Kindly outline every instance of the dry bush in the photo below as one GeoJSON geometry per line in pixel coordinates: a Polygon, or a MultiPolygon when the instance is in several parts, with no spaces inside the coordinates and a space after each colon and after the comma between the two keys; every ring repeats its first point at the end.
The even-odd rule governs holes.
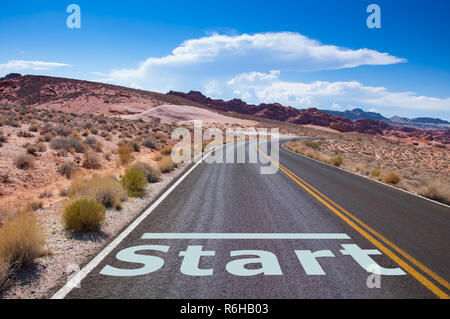
{"type": "Polygon", "coordinates": [[[304,145],[315,150],[319,150],[320,148],[320,144],[316,142],[310,141],[303,141],[304,145]]]}
{"type": "Polygon", "coordinates": [[[142,197],[144,193],[145,187],[147,183],[147,179],[144,173],[139,170],[135,169],[130,169],[132,170],[127,171],[121,180],[122,185],[128,190],[128,195],[131,197],[142,197]]]}
{"type": "Polygon", "coordinates": [[[161,149],[160,153],[163,155],[170,155],[172,151],[172,147],[170,146],[165,146],[165,147],[161,149]]]}
{"type": "Polygon", "coordinates": [[[132,156],[133,148],[131,145],[127,144],[123,144],[121,145],[120,145],[117,152],[119,156],[119,159],[122,165],[126,165],[127,164],[132,160],[132,156]]]}
{"type": "Polygon", "coordinates": [[[141,144],[141,145],[150,149],[156,149],[157,145],[153,138],[146,138],[141,144]]]}
{"type": "Polygon", "coordinates": [[[342,165],[343,159],[341,156],[339,156],[331,158],[331,164],[338,167],[342,165]]]}
{"type": "Polygon", "coordinates": [[[77,139],[73,138],[61,137],[57,137],[59,138],[55,138],[50,144],[50,147],[55,150],[59,150],[72,151],[79,153],[83,152],[83,144],[77,139]]]}
{"type": "Polygon", "coordinates": [[[158,153],[153,156],[153,160],[158,161],[159,161],[164,157],[159,153],[158,153]]]}
{"type": "Polygon", "coordinates": [[[388,184],[397,185],[400,181],[400,177],[396,174],[392,172],[386,176],[385,177],[383,180],[384,182],[388,184]]]}
{"type": "Polygon", "coordinates": [[[160,181],[161,177],[161,173],[158,169],[154,167],[149,164],[141,162],[137,162],[131,166],[131,169],[136,169],[144,173],[146,176],[149,183],[155,183],[160,181]]]}
{"type": "Polygon", "coordinates": [[[77,232],[83,232],[98,229],[104,220],[106,216],[106,208],[102,205],[93,200],[87,199],[80,199],[68,204],[64,209],[63,219],[65,226],[69,229],[71,229],[77,232]]]}
{"type": "Polygon", "coordinates": [[[126,200],[127,194],[120,182],[113,176],[101,176],[95,175],[91,177],[75,176],[68,191],[68,195],[72,198],[91,198],[108,208],[120,209],[122,206],[122,202],[126,200]]]}
{"type": "Polygon", "coordinates": [[[22,267],[32,263],[34,259],[41,256],[45,251],[45,237],[42,228],[38,223],[34,215],[28,212],[20,212],[14,217],[6,220],[0,230],[0,289],[11,273],[15,272],[22,267]]]}
{"type": "Polygon", "coordinates": [[[438,179],[434,179],[428,181],[423,188],[419,193],[421,195],[430,199],[438,201],[448,205],[450,205],[450,187],[449,185],[444,183],[438,179]]]}
{"type": "Polygon", "coordinates": [[[379,178],[381,175],[381,171],[378,169],[372,169],[371,173],[371,177],[374,178],[379,178]]]}
{"type": "Polygon", "coordinates": [[[63,176],[64,176],[69,179],[72,177],[76,168],[75,164],[71,161],[67,161],[57,167],[57,172],[63,176]]]}
{"type": "Polygon", "coordinates": [[[171,156],[163,156],[158,162],[158,166],[161,172],[163,173],[167,173],[173,171],[176,166],[174,162],[172,160],[171,156]]]}
{"type": "Polygon", "coordinates": [[[16,167],[23,170],[29,169],[34,167],[34,157],[31,155],[25,153],[17,156],[14,158],[13,162],[16,167]]]}
{"type": "Polygon", "coordinates": [[[84,168],[91,169],[99,169],[101,166],[101,159],[99,155],[93,151],[86,151],[84,155],[84,160],[82,165],[84,168]]]}

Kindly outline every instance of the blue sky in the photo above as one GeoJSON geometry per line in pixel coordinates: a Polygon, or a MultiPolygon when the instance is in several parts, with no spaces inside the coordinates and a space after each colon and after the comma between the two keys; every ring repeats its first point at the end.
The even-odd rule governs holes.
{"type": "Polygon", "coordinates": [[[0,14],[0,76],[12,72],[27,74],[42,74],[99,81],[163,92],[170,90],[199,90],[212,97],[227,99],[237,97],[252,103],[267,102],[278,102],[300,108],[315,106],[320,108],[342,110],[355,107],[377,111],[387,116],[398,115],[411,117],[428,116],[450,119],[450,42],[448,38],[450,27],[450,1],[443,0],[425,1],[348,0],[344,1],[150,1],[56,1],[21,1],[2,3],[0,14]],[[81,8],[81,29],[69,29],[66,25],[66,6],[76,2],[81,8]],[[372,2],[381,7],[381,29],[370,29],[365,25],[368,14],[365,9],[372,2]]]}

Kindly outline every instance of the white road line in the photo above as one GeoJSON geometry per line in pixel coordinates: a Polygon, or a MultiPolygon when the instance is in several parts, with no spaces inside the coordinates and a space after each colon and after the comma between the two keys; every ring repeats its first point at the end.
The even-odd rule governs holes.
{"type": "Polygon", "coordinates": [[[354,175],[365,179],[370,181],[375,182],[386,187],[389,187],[393,189],[401,191],[410,195],[412,195],[428,201],[432,203],[437,204],[443,206],[447,208],[450,208],[450,206],[440,202],[432,200],[423,196],[408,191],[403,189],[392,186],[393,185],[386,184],[382,182],[368,177],[351,171],[346,169],[329,164],[306,156],[295,152],[290,150],[285,147],[285,143],[282,143],[282,148],[289,152],[302,157],[319,163],[325,165],[335,168],[354,175]]]}
{"type": "Polygon", "coordinates": [[[212,150],[205,155],[197,162],[163,194],[131,224],[107,246],[93,259],[75,275],[57,292],[50,299],[64,299],[73,288],[78,286],[81,281],[112,251],[146,218],[150,215],[157,206],[203,161],[207,157],[215,150],[212,150]]]}
{"type": "Polygon", "coordinates": [[[146,233],[140,238],[145,239],[245,239],[243,240],[250,239],[351,239],[348,235],[344,233],[146,233]]]}

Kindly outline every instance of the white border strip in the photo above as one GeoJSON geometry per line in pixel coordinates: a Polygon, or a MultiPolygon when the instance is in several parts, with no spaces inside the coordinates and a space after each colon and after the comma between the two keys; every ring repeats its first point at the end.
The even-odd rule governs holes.
{"type": "Polygon", "coordinates": [[[283,143],[282,146],[283,149],[294,154],[310,160],[326,165],[343,171],[368,180],[393,189],[401,191],[410,195],[412,195],[426,200],[432,203],[440,205],[446,207],[446,208],[450,208],[450,206],[445,204],[425,197],[411,192],[382,182],[368,177],[351,171],[346,169],[329,164],[325,162],[320,161],[295,152],[290,150],[285,147],[285,143],[283,143]]]}
{"type": "Polygon", "coordinates": [[[149,216],[158,205],[203,161],[207,157],[213,152],[216,148],[205,155],[197,162],[163,194],[131,224],[108,245],[101,252],[76,274],[58,291],[50,299],[63,299],[70,293],[73,288],[78,286],[81,281],[108,255],[145,219],[149,216]]]}
{"type": "Polygon", "coordinates": [[[253,239],[301,239],[351,239],[346,233],[146,233],[140,238],[145,239],[236,239],[240,240],[253,239]]]}

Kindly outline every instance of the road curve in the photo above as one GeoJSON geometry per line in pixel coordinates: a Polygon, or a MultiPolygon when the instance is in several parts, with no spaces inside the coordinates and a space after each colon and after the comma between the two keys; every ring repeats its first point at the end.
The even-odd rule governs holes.
{"type": "MultiPolygon", "coordinates": [[[[280,147],[279,158],[275,160],[282,167],[274,174],[262,175],[259,170],[264,164],[201,163],[174,188],[172,192],[81,281],[80,288],[71,289],[62,295],[67,298],[435,298],[448,296],[448,280],[450,276],[450,251],[448,247],[450,236],[450,212],[449,208],[297,155],[280,147]],[[164,245],[167,251],[141,250],[138,254],[158,257],[163,264],[161,268],[150,273],[133,276],[117,276],[109,274],[105,268],[127,270],[143,268],[143,264],[118,260],[118,253],[135,246],[164,245]],[[361,266],[361,260],[349,255],[350,247],[370,250],[372,260],[384,269],[402,274],[381,276],[379,280],[361,266]],[[263,264],[257,262],[241,267],[232,261],[253,258],[263,250],[263,264]],[[189,245],[194,250],[200,246],[205,255],[199,258],[185,256],[189,245]],[[308,258],[310,252],[324,251],[324,257],[316,258],[318,265],[308,258]],[[377,283],[378,287],[368,288],[368,281],[377,283]],[[263,238],[265,234],[272,234],[274,238],[263,238]],[[242,238],[229,237],[230,232],[242,238]],[[292,239],[285,234],[297,234],[292,239]],[[258,271],[263,266],[265,274],[258,271]],[[208,238],[211,233],[217,238],[208,238]]],[[[215,151],[215,155],[227,156],[231,149],[245,148],[248,153],[249,144],[239,143],[215,151]]]]}

